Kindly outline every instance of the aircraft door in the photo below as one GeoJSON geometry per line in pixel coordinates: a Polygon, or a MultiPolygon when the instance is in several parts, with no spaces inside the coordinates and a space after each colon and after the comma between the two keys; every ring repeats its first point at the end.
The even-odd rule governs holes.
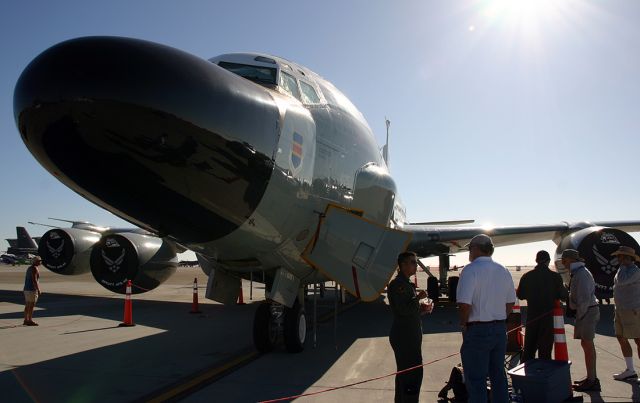
{"type": "Polygon", "coordinates": [[[411,234],[374,223],[338,206],[330,205],[327,209],[319,225],[318,231],[305,250],[302,256],[308,263],[327,276],[340,284],[352,294],[365,301],[375,300],[380,294],[388,282],[396,267],[397,255],[406,249],[411,239],[411,234]]]}

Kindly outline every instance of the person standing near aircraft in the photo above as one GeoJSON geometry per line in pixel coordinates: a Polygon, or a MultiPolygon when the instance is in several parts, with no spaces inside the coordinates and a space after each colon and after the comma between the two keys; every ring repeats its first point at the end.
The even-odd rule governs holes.
{"type": "Polygon", "coordinates": [[[508,403],[508,388],[504,365],[504,357],[506,353],[507,336],[506,320],[516,300],[514,285],[511,275],[505,267],[491,259],[495,247],[490,237],[484,234],[479,234],[472,238],[468,246],[470,263],[462,270],[457,288],[457,299],[463,339],[461,354],[467,389],[469,393],[469,403],[487,403],[487,394],[486,379],[488,374],[491,382],[491,403],[508,403]]]}
{"type": "MultiPolygon", "coordinates": [[[[416,292],[415,286],[409,279],[417,271],[417,255],[413,252],[403,252],[398,255],[398,274],[388,285],[388,296],[393,315],[393,322],[390,333],[389,340],[394,352],[397,367],[398,371],[421,365],[422,361],[421,347],[422,341],[422,325],[420,316],[431,312],[434,304],[420,301],[428,296],[424,290],[416,292]]],[[[423,368],[420,367],[407,372],[395,375],[395,402],[418,402],[423,375],[423,368]]]]}
{"type": "Polygon", "coordinates": [[[39,272],[38,267],[41,262],[41,258],[37,256],[33,258],[32,263],[27,269],[25,275],[25,281],[23,290],[25,298],[24,320],[23,325],[30,326],[36,326],[39,325],[32,320],[33,313],[37,300],[41,293],[39,285],[39,272]]]}
{"type": "Polygon", "coordinates": [[[619,268],[614,278],[613,294],[615,305],[615,315],[614,319],[615,333],[626,363],[626,369],[619,373],[614,374],[613,378],[617,380],[624,380],[638,377],[634,368],[633,359],[633,351],[628,339],[633,339],[638,347],[640,357],[640,268],[634,263],[640,260],[640,258],[632,247],[624,246],[620,246],[617,251],[610,255],[617,256],[620,264],[619,268]]]}
{"type": "Polygon", "coordinates": [[[595,295],[595,283],[592,275],[586,267],[577,250],[571,249],[565,249],[560,257],[563,266],[570,269],[570,285],[569,306],[576,311],[574,334],[574,339],[580,339],[585,358],[585,363],[587,374],[586,378],[576,384],[573,390],[580,391],[600,391],[601,387],[596,370],[596,354],[594,342],[596,325],[600,318],[600,313],[597,299],[595,295]]]}
{"type": "Polygon", "coordinates": [[[519,283],[517,291],[517,298],[527,300],[527,318],[524,348],[522,356],[522,363],[534,358],[537,350],[539,358],[550,359],[554,341],[553,326],[553,317],[551,313],[556,300],[567,301],[568,293],[562,281],[561,275],[549,269],[550,257],[548,251],[540,250],[536,256],[536,265],[534,269],[524,274],[519,283]]]}

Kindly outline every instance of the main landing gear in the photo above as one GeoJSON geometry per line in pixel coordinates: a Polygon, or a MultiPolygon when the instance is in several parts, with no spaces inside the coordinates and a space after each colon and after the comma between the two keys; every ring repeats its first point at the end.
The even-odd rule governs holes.
{"type": "Polygon", "coordinates": [[[296,353],[301,352],[304,348],[304,344],[306,339],[307,327],[305,311],[297,299],[293,306],[289,308],[275,302],[266,302],[261,304],[256,311],[254,319],[253,332],[254,343],[257,349],[263,353],[272,351],[281,335],[282,336],[286,350],[291,353],[296,353]]]}

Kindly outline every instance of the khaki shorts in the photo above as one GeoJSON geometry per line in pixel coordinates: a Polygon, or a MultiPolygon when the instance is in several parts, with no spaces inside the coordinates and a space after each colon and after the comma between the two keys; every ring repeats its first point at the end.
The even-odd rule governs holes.
{"type": "Polygon", "coordinates": [[[576,319],[574,331],[574,339],[591,340],[595,339],[595,329],[598,322],[600,318],[600,311],[598,306],[594,306],[589,308],[584,316],[580,319],[576,319]]]}
{"type": "Polygon", "coordinates": [[[617,309],[616,307],[614,320],[615,330],[615,334],[624,338],[631,339],[635,339],[640,338],[640,309],[617,309]]]}
{"type": "Polygon", "coordinates": [[[23,291],[25,297],[25,301],[28,303],[36,303],[38,298],[38,293],[35,291],[25,291],[27,290],[23,291]]]}

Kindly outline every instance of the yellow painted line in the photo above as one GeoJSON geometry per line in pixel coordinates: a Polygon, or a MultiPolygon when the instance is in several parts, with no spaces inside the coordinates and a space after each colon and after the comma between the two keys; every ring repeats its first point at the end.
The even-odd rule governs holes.
{"type": "Polygon", "coordinates": [[[256,351],[251,352],[236,358],[220,366],[207,371],[186,382],[176,386],[169,390],[151,399],[147,400],[148,403],[159,403],[175,397],[184,392],[196,387],[200,384],[208,381],[213,378],[230,369],[245,362],[257,357],[259,353],[256,351]]]}

